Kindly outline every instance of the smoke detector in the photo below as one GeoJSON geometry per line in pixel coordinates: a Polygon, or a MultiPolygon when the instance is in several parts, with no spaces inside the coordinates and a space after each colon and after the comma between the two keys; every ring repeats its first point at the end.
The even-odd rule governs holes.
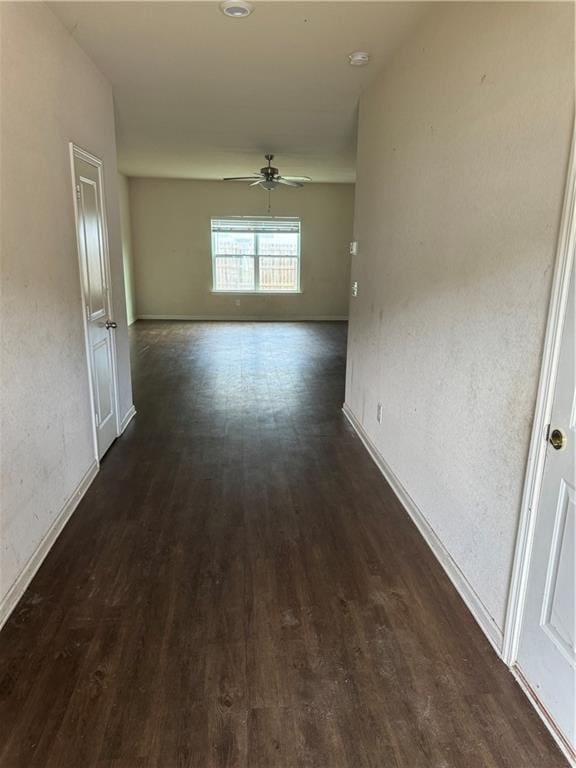
{"type": "Polygon", "coordinates": [[[364,66],[368,64],[370,59],[370,55],[368,52],[360,51],[356,51],[351,53],[350,53],[348,57],[350,65],[355,66],[364,66]]]}
{"type": "Polygon", "coordinates": [[[252,4],[246,0],[224,0],[220,4],[220,8],[223,14],[232,18],[244,18],[250,15],[253,10],[252,4]]]}

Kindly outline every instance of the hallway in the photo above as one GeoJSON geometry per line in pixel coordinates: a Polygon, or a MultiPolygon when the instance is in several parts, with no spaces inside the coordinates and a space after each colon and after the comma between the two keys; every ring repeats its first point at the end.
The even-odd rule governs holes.
{"type": "Polygon", "coordinates": [[[0,636],[0,768],[400,768],[554,768],[565,764],[547,731],[484,636],[342,414],[347,325],[339,323],[199,323],[139,321],[131,329],[136,418],[105,458],[100,472],[0,636]]]}

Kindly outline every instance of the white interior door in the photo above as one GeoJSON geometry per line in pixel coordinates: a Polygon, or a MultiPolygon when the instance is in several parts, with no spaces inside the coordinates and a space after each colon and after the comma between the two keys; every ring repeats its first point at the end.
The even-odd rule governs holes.
{"type": "Polygon", "coordinates": [[[115,347],[113,335],[116,324],[112,321],[106,222],[102,195],[102,163],[76,147],[72,147],[76,204],[76,220],[86,334],[98,458],[102,457],[118,435],[115,366],[115,347]]]}
{"type": "Polygon", "coordinates": [[[536,514],[533,543],[516,665],[567,743],[568,750],[576,751],[576,691],[575,536],[576,493],[575,488],[576,396],[575,379],[575,306],[574,268],[572,264],[567,305],[562,332],[543,476],[536,514]]]}

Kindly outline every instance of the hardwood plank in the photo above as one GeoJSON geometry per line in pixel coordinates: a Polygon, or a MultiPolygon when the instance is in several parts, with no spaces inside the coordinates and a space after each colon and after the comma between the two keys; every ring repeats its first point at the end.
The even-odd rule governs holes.
{"type": "Polygon", "coordinates": [[[100,473],[0,635],[0,767],[6,768],[552,768],[567,765],[542,724],[491,647],[341,413],[343,399],[346,332],[345,324],[139,322],[131,329],[136,418],[106,456],[100,473]]]}

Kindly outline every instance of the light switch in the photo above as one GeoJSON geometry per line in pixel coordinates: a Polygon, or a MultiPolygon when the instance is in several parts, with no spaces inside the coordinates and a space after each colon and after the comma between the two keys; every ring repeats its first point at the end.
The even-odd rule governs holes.
{"type": "Polygon", "coordinates": [[[349,251],[351,256],[356,256],[358,252],[358,242],[353,240],[350,244],[349,251]]]}

